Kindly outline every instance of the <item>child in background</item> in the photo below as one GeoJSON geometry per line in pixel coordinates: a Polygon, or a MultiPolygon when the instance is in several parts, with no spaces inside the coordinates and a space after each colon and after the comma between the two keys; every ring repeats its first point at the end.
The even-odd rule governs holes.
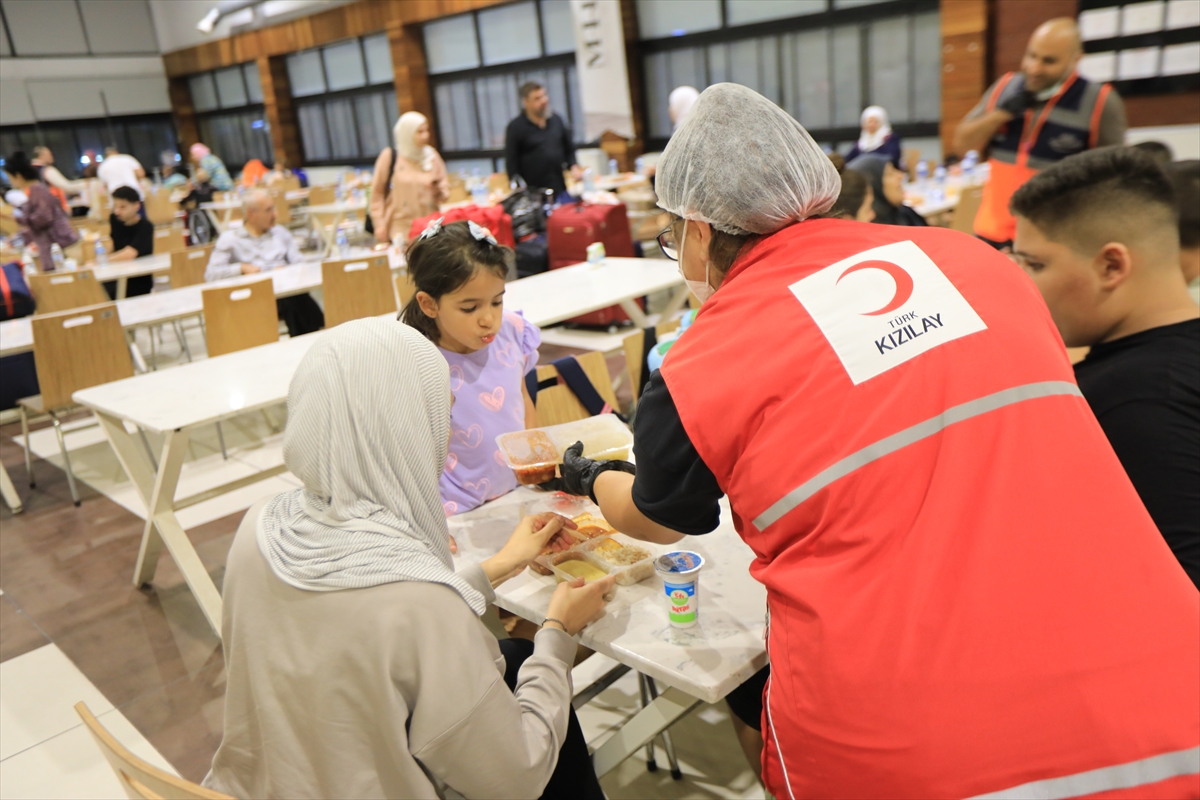
{"type": "Polygon", "coordinates": [[[417,291],[401,313],[404,321],[436,344],[449,364],[451,388],[455,401],[452,409],[450,450],[440,484],[444,510],[447,516],[468,511],[517,487],[515,476],[503,458],[495,441],[497,435],[536,426],[535,408],[525,388],[524,375],[537,364],[540,331],[519,314],[503,310],[504,281],[513,251],[499,245],[487,230],[472,222],[442,223],[436,219],[408,249],[408,269],[417,291]]]}

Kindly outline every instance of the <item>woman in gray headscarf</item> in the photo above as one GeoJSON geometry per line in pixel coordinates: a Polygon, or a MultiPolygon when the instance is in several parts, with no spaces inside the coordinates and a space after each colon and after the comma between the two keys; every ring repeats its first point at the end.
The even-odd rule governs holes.
{"type": "Polygon", "coordinates": [[[412,328],[392,321],[364,318],[322,334],[296,369],[289,391],[284,463],[305,486],[251,506],[233,541],[224,578],[223,640],[227,680],[223,740],[205,784],[238,797],[509,797],[602,797],[581,733],[570,709],[574,634],[601,612],[609,580],[583,586],[560,584],[533,646],[513,639],[498,644],[478,618],[494,598],[493,587],[524,568],[548,544],[560,550],[563,518],[548,514],[525,519],[497,555],[455,573],[438,485],[448,449],[451,397],[448,366],[435,347],[412,328]]]}

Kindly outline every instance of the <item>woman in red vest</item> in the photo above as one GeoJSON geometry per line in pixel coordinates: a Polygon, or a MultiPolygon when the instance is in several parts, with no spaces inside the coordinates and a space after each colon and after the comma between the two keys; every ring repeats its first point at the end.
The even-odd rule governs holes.
{"type": "Polygon", "coordinates": [[[721,495],[728,495],[735,527],[756,554],[751,573],[767,587],[770,678],[763,693],[764,782],[776,797],[1200,797],[1200,596],[1162,540],[1074,382],[1064,347],[1034,286],[1012,262],[975,238],[946,229],[897,227],[821,217],[839,193],[834,168],[802,127],[769,101],[745,87],[722,83],[706,90],[658,162],[659,205],[677,218],[664,236],[703,307],[642,395],[635,426],[636,476],[631,464],[591,462],[570,450],[563,472],[567,490],[594,498],[614,527],[646,540],[669,543],[716,528],[721,495]]]}

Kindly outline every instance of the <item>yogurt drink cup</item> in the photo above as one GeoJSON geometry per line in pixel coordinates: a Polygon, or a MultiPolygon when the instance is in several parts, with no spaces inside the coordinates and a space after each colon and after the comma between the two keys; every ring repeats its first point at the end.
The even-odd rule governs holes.
{"type": "Polygon", "coordinates": [[[697,623],[699,597],[698,590],[698,577],[705,560],[700,554],[690,551],[672,551],[655,560],[655,568],[662,580],[669,605],[669,617],[672,627],[684,628],[693,627],[697,623]]]}

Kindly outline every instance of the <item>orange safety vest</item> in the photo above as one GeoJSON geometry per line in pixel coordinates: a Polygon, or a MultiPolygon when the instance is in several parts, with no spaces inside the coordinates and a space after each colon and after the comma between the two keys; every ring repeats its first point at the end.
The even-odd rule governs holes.
{"type": "MultiPolygon", "coordinates": [[[[1073,72],[1037,115],[1029,108],[1022,118],[1012,120],[1001,127],[989,144],[990,173],[974,223],[975,234],[1000,242],[1012,240],[1015,234],[1015,223],[1008,206],[1013,193],[1039,171],[1068,156],[1095,147],[1098,141],[1101,117],[1111,85],[1091,83],[1073,72]]],[[[1014,81],[1015,73],[1007,73],[1000,80],[988,101],[985,111],[992,112],[1001,99],[1024,88],[1014,81]]]]}
{"type": "Polygon", "coordinates": [[[750,572],[768,588],[770,679],[764,697],[764,780],[775,797],[1025,797],[1116,796],[1200,797],[1200,595],[1160,536],[1076,384],[1062,341],[1035,286],[1012,262],[975,238],[946,229],[893,227],[823,219],[795,224],[765,239],[743,255],[665,359],[662,374],[691,441],[729,499],[736,529],[757,555],[750,572]]]}

